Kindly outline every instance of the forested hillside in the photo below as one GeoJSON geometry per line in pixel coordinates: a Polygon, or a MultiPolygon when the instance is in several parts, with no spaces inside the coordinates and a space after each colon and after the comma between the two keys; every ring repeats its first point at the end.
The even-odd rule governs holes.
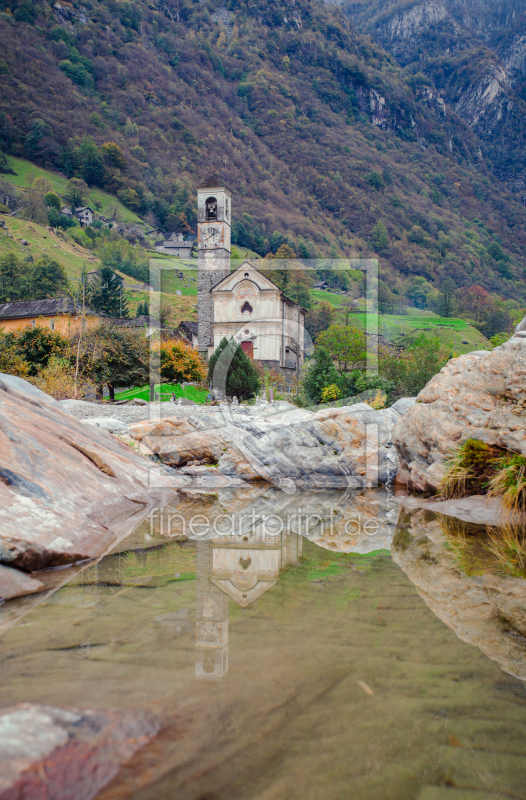
{"type": "Polygon", "coordinates": [[[124,0],[89,0],[83,3],[0,0],[0,149],[107,190],[148,221],[169,230],[195,227],[195,187],[208,173],[217,172],[234,192],[234,242],[263,254],[277,250],[285,236],[299,255],[379,255],[383,278],[394,290],[409,293],[419,275],[436,287],[450,277],[457,287],[478,284],[507,298],[522,299],[526,296],[526,208],[497,181],[481,152],[478,137],[444,102],[427,77],[402,69],[393,58],[367,35],[358,34],[341,11],[310,0],[233,1],[219,8],[208,0],[152,0],[149,4],[124,0]]]}

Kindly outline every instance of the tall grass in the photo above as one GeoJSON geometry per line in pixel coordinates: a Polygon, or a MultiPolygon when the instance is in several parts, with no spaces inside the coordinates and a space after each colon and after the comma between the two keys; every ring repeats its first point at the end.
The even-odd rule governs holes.
{"type": "Polygon", "coordinates": [[[445,471],[439,489],[439,494],[442,499],[448,499],[486,493],[489,482],[493,476],[495,471],[494,465],[496,461],[502,454],[502,450],[475,439],[468,439],[453,450],[445,464],[445,471]]]}
{"type": "Polygon", "coordinates": [[[503,506],[510,514],[519,511],[524,511],[526,507],[526,457],[518,454],[508,454],[499,458],[494,462],[495,472],[488,485],[488,495],[501,498],[503,506]]]}

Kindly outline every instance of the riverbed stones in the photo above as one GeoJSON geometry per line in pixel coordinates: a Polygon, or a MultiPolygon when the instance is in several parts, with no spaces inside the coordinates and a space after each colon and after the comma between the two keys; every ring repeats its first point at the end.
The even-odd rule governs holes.
{"type": "Polygon", "coordinates": [[[376,410],[364,403],[336,408],[325,408],[317,412],[296,407],[286,401],[274,404],[263,403],[253,406],[229,406],[225,403],[214,407],[194,406],[190,409],[177,408],[161,421],[141,422],[130,426],[130,435],[145,445],[167,465],[178,469],[188,464],[199,465],[213,464],[221,475],[246,481],[263,481],[278,486],[312,487],[362,487],[388,483],[394,476],[398,465],[395,451],[391,441],[391,429],[406,408],[376,410]]]}
{"type": "Polygon", "coordinates": [[[78,800],[90,800],[116,775],[122,764],[157,734],[161,726],[152,716],[136,710],[93,710],[65,709],[30,703],[21,703],[0,710],[0,800],[11,800],[15,798],[78,800]]]}
{"type": "Polygon", "coordinates": [[[396,481],[422,493],[438,489],[443,472],[443,464],[454,447],[469,437],[519,453],[526,454],[526,339],[516,334],[509,341],[490,352],[476,351],[451,360],[438,374],[434,376],[419,394],[415,403],[393,428],[392,436],[400,462],[396,481]]]}
{"type": "MultiPolygon", "coordinates": [[[[157,472],[153,483],[151,473],[152,463],[104,430],[82,424],[59,406],[37,398],[32,391],[19,384],[14,389],[0,374],[0,565],[28,573],[46,567],[61,566],[100,556],[119,538],[128,534],[145,517],[152,506],[168,500],[179,485],[190,479],[157,472]]],[[[12,582],[6,579],[3,588],[0,574],[0,597],[5,597],[12,582]]]]}

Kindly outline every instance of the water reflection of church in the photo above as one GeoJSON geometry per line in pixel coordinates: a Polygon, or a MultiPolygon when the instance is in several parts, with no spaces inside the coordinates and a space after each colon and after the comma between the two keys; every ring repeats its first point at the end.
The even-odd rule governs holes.
{"type": "Polygon", "coordinates": [[[239,607],[246,608],[276,584],[280,573],[285,567],[297,565],[302,553],[302,537],[297,534],[284,532],[272,537],[259,526],[247,532],[222,536],[214,539],[197,543],[196,630],[196,647],[195,676],[199,679],[221,679],[228,670],[228,603],[230,597],[239,607]]]}

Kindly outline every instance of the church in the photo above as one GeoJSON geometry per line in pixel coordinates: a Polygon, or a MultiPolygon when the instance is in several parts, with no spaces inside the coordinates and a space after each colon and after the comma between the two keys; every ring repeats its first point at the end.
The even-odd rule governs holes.
{"type": "Polygon", "coordinates": [[[249,261],[245,261],[235,270],[231,272],[231,192],[226,186],[210,185],[198,189],[198,323],[197,346],[201,354],[208,360],[224,337],[237,340],[247,355],[267,368],[276,368],[291,379],[304,362],[305,345],[304,340],[305,310],[286,297],[281,290],[249,261]]]}

